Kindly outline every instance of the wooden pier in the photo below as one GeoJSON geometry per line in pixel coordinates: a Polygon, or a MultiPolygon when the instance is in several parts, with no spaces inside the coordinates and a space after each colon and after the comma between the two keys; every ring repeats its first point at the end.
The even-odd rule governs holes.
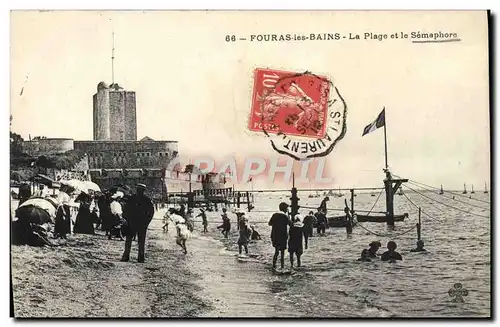
{"type": "Polygon", "coordinates": [[[235,191],[233,186],[230,188],[217,188],[205,190],[197,190],[189,192],[169,192],[167,195],[167,204],[185,204],[189,208],[198,208],[203,207],[208,209],[214,206],[217,212],[219,205],[227,207],[234,206],[238,208],[246,207],[249,213],[254,208],[253,201],[253,194],[249,191],[235,191]]]}

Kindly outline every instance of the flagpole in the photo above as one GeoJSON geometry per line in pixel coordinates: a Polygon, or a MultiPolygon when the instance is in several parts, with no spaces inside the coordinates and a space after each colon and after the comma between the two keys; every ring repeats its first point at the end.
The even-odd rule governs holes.
{"type": "MultiPolygon", "coordinates": [[[[387,150],[387,141],[386,124],[387,126],[386,120],[385,113],[384,111],[384,133],[385,155],[385,168],[388,169],[388,165],[387,150]]],[[[384,106],[384,110],[385,112],[385,107],[384,106]]]]}

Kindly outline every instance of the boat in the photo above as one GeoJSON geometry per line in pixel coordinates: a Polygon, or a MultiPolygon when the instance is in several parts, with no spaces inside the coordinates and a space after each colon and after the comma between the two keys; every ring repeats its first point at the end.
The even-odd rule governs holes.
{"type": "MultiPolygon", "coordinates": [[[[383,216],[365,215],[361,214],[357,214],[357,221],[360,222],[376,222],[380,223],[387,222],[387,218],[385,215],[383,216]]],[[[408,217],[408,213],[405,213],[401,215],[394,215],[394,221],[396,222],[404,221],[404,219],[408,217]]]]}
{"type": "Polygon", "coordinates": [[[333,196],[338,197],[340,198],[344,196],[341,191],[340,186],[338,192],[338,193],[333,196]]]}
{"type": "MultiPolygon", "coordinates": [[[[334,216],[332,217],[327,217],[327,219],[328,227],[335,228],[345,228],[347,224],[346,217],[344,216],[334,216]]],[[[357,224],[356,223],[354,220],[353,225],[353,226],[357,224]]]]}
{"type": "Polygon", "coordinates": [[[486,182],[485,185],[484,193],[487,194],[488,192],[486,182]]]}
{"type": "Polygon", "coordinates": [[[441,188],[439,193],[440,195],[444,194],[443,186],[441,184],[441,188]]]}
{"type": "Polygon", "coordinates": [[[375,195],[375,193],[372,192],[371,195],[373,198],[375,195]]]}
{"type": "Polygon", "coordinates": [[[325,195],[331,196],[335,195],[334,194],[333,190],[329,190],[329,192],[325,195]]]}
{"type": "Polygon", "coordinates": [[[466,184],[464,182],[464,192],[463,190],[462,194],[467,194],[466,188],[466,184]]]}
{"type": "Polygon", "coordinates": [[[472,184],[471,194],[474,194],[475,193],[473,185],[472,184]]]}

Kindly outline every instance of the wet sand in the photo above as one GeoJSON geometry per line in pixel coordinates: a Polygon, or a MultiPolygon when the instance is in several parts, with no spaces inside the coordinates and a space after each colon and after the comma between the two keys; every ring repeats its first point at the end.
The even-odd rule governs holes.
{"type": "MultiPolygon", "coordinates": [[[[200,275],[202,279],[195,281],[201,288],[200,295],[205,299],[213,303],[213,309],[203,313],[202,317],[300,317],[300,313],[293,309],[285,302],[281,300],[279,296],[280,290],[270,288],[268,279],[272,274],[270,268],[255,259],[250,258],[247,262],[239,262],[234,252],[227,251],[219,240],[215,240],[210,236],[196,235],[187,244],[193,249],[192,258],[188,263],[189,270],[200,275]]],[[[293,278],[289,276],[275,276],[276,281],[293,278]]]]}

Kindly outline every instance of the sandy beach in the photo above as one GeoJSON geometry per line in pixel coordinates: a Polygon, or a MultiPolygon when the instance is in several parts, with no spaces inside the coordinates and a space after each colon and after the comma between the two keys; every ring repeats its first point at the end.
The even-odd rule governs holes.
{"type": "Polygon", "coordinates": [[[55,247],[12,246],[11,250],[14,311],[15,318],[52,317],[193,317],[210,309],[210,304],[196,296],[199,287],[193,283],[200,277],[186,268],[185,261],[187,257],[181,254],[174,241],[166,242],[163,232],[155,229],[155,225],[161,225],[161,220],[154,220],[147,240],[146,263],[142,264],[137,263],[137,244],[133,243],[131,261],[127,263],[120,262],[124,242],[116,240],[109,241],[100,230],[97,235],[71,235],[67,241],[62,241],[55,247]]]}

